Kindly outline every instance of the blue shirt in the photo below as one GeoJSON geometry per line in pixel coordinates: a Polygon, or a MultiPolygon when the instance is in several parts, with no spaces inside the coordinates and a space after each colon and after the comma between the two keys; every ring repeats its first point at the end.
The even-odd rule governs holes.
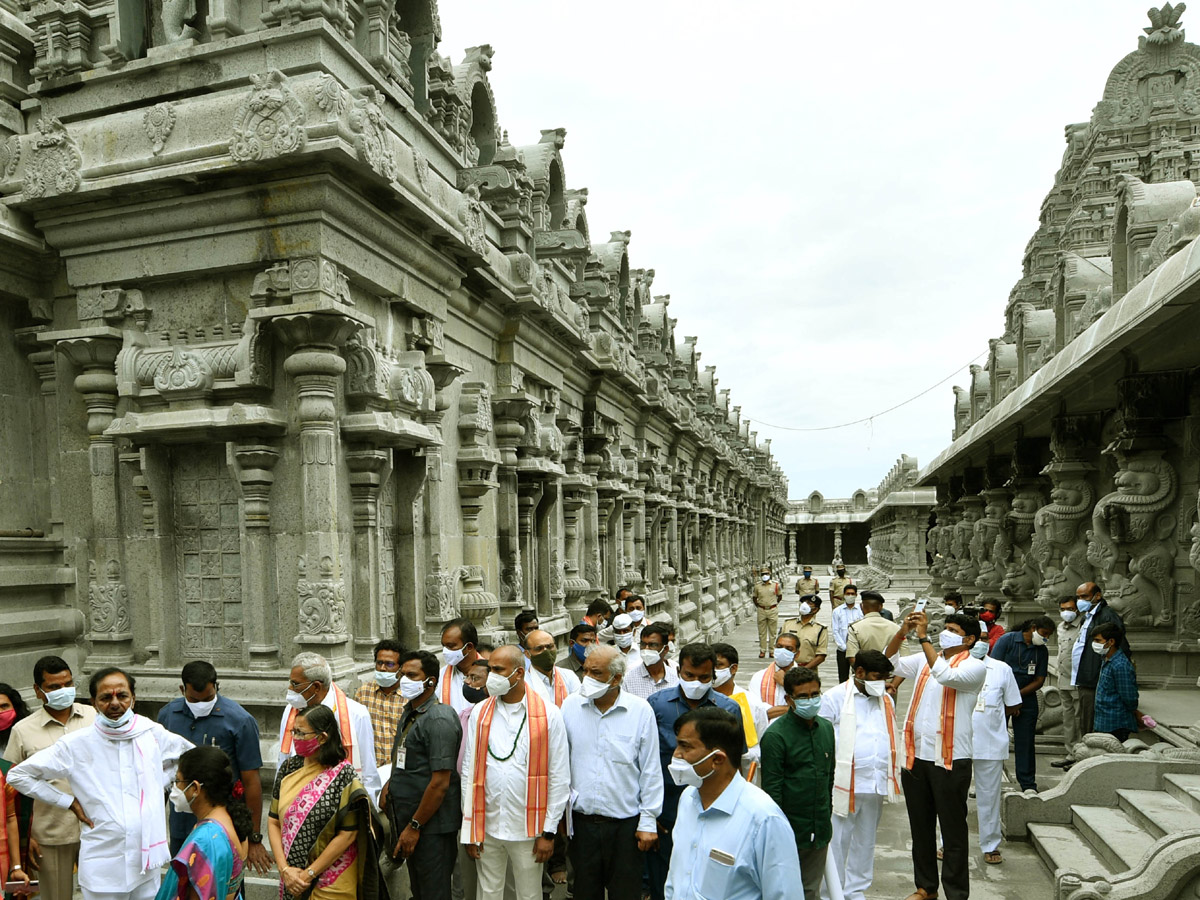
{"type": "MultiPolygon", "coordinates": [[[[1112,657],[1102,662],[1095,694],[1093,728],[1094,732],[1112,733],[1123,728],[1133,732],[1137,731],[1138,725],[1134,712],[1138,708],[1139,696],[1135,671],[1131,662],[1122,650],[1118,650],[1112,657]]],[[[1094,652],[1089,648],[1086,652],[1094,652]]]]}
{"type": "MultiPolygon", "coordinates": [[[[262,763],[258,726],[253,716],[236,702],[218,694],[217,702],[208,716],[196,720],[182,696],[176,697],[165,705],[159,713],[157,720],[166,730],[183,737],[197,745],[218,746],[230,758],[236,779],[240,777],[240,772],[261,769],[262,763]]],[[[177,813],[172,807],[170,814],[170,834],[173,845],[179,843],[190,833],[196,822],[194,815],[177,813]]]]}
{"type": "MultiPolygon", "coordinates": [[[[677,806],[683,789],[675,784],[669,773],[669,763],[676,747],[675,722],[690,709],[679,685],[653,693],[648,701],[657,721],[659,751],[664,787],[662,810],[659,821],[668,828],[675,822],[677,806]]],[[[733,714],[741,725],[742,719],[741,709],[736,702],[711,688],[696,708],[707,706],[716,706],[733,714]]]]}
{"type": "Polygon", "coordinates": [[[665,900],[791,900],[802,895],[800,865],[794,835],[787,819],[765,792],[735,774],[732,781],[707,810],[703,808],[698,790],[689,786],[679,801],[670,866],[665,889],[665,900]]]}
{"type": "MultiPolygon", "coordinates": [[[[1019,687],[1023,688],[1038,677],[1045,678],[1048,670],[1048,648],[1044,646],[1040,647],[1025,643],[1023,632],[1015,632],[1004,633],[991,649],[989,655],[1009,665],[1015,676],[1019,687]]],[[[1024,698],[1028,702],[1028,696],[1024,698]]]]}

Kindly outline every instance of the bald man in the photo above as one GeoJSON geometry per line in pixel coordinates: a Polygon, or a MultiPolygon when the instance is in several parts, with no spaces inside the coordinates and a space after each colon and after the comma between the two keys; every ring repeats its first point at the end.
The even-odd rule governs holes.
{"type": "Polygon", "coordinates": [[[475,706],[468,721],[462,772],[470,784],[484,784],[482,803],[476,803],[476,790],[462,791],[463,819],[461,838],[469,856],[477,861],[479,896],[503,896],[507,872],[511,866],[518,900],[542,900],[542,867],[554,850],[554,840],[570,791],[569,746],[560,710],[535,690],[527,690],[524,652],[517,646],[507,645],[495,649],[488,660],[487,699],[475,706]]]}
{"type": "Polygon", "coordinates": [[[528,658],[527,678],[529,687],[539,692],[545,699],[553,701],[556,707],[561,708],[567,696],[579,690],[580,678],[570,669],[557,666],[558,650],[554,636],[544,630],[534,630],[525,637],[525,654],[528,658]]]}

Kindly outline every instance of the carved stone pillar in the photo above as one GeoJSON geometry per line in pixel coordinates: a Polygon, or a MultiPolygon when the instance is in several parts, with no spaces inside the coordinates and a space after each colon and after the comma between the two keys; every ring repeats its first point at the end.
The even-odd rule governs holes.
{"type": "Polygon", "coordinates": [[[280,455],[278,449],[271,445],[232,443],[228,445],[227,460],[241,494],[243,536],[241,554],[243,603],[246,609],[257,610],[260,614],[249,616],[244,626],[249,655],[248,667],[252,670],[275,670],[286,663],[281,657],[277,615],[273,614],[277,601],[276,569],[270,529],[270,496],[274,480],[274,468],[280,455]]]}
{"type": "Polygon", "coordinates": [[[537,512],[545,488],[541,480],[521,478],[518,482],[518,536],[519,558],[524,561],[522,580],[517,587],[516,596],[510,598],[507,605],[501,601],[501,615],[505,625],[523,608],[537,609],[539,596],[543,587],[540,583],[540,573],[538,545],[537,512]]]}
{"type": "Polygon", "coordinates": [[[459,612],[481,628],[494,628],[498,604],[496,596],[486,590],[485,575],[487,549],[480,533],[479,518],[490,494],[497,489],[496,473],[501,455],[488,443],[493,427],[490,391],[486,385],[478,383],[463,384],[458,427],[462,444],[457,457],[459,499],[462,517],[464,563],[453,580],[462,581],[463,587],[459,599],[459,612]]]}
{"type": "Polygon", "coordinates": [[[1088,477],[1096,470],[1090,459],[1098,436],[1099,424],[1095,416],[1060,416],[1053,421],[1050,446],[1052,459],[1041,472],[1051,480],[1050,503],[1038,509],[1034,519],[1035,534],[1031,546],[1031,555],[1038,565],[1041,579],[1038,595],[1039,604],[1045,611],[1056,610],[1061,597],[1072,595],[1079,584],[1093,580],[1092,563],[1088,560],[1087,525],[1097,494],[1088,477]]]}
{"type": "MultiPolygon", "coordinates": [[[[352,592],[355,599],[354,614],[354,656],[360,660],[371,660],[373,646],[378,642],[384,604],[393,604],[394,598],[384,594],[381,576],[389,568],[383,563],[384,543],[380,528],[380,500],[382,491],[388,489],[393,469],[391,450],[365,446],[347,450],[354,534],[352,543],[355,565],[353,569],[352,592]]],[[[387,633],[383,637],[395,639],[397,634],[387,633]]]]}
{"type": "Polygon", "coordinates": [[[587,595],[590,586],[588,580],[581,575],[583,561],[581,555],[582,542],[580,536],[582,512],[588,505],[587,495],[589,486],[587,476],[580,475],[574,476],[568,475],[563,481],[564,557],[564,575],[565,603],[570,623],[578,622],[586,611],[587,595]]]}
{"type": "Polygon", "coordinates": [[[1011,495],[1006,485],[1012,464],[1008,457],[996,456],[989,458],[984,469],[984,489],[978,494],[984,505],[982,517],[975,523],[972,544],[972,558],[977,560],[978,571],[974,586],[979,589],[978,599],[981,604],[985,600],[1001,601],[1003,577],[1012,554],[1012,542],[1005,527],[1010,509],[1011,495]]]}
{"type": "Polygon", "coordinates": [[[1011,508],[1004,525],[1011,544],[1011,552],[1007,562],[1001,589],[1009,601],[1011,618],[1018,621],[1027,615],[1042,611],[1035,600],[1041,583],[1040,572],[1032,551],[1037,510],[1045,503],[1045,479],[1039,476],[1044,442],[1020,438],[1015,445],[1011,473],[1006,485],[1012,493],[1011,508]]]}

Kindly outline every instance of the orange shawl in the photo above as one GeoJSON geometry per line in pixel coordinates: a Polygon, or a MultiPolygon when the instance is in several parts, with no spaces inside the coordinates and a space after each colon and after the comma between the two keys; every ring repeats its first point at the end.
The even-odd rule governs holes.
{"type": "MultiPolygon", "coordinates": [[[[956,689],[944,686],[941,699],[942,766],[949,771],[952,767],[955,718],[955,709],[956,689]]],[[[914,730],[916,713],[925,687],[931,675],[931,667],[927,665],[918,677],[904,727],[906,754],[905,768],[911,771],[915,761],[915,743],[914,730]]],[[[950,667],[956,667],[969,657],[969,653],[964,651],[950,661],[950,667]]]]}
{"type": "MultiPolygon", "coordinates": [[[[353,733],[350,723],[346,694],[335,684],[330,689],[335,694],[335,713],[338,717],[339,729],[347,755],[347,759],[353,759],[353,733]]],[[[292,731],[298,711],[294,706],[289,712],[288,717],[281,736],[280,748],[282,753],[287,754],[291,752],[292,746],[292,731]]]]}
{"type": "MultiPolygon", "coordinates": [[[[529,838],[541,836],[547,811],[549,784],[549,730],[545,702],[537,692],[527,688],[525,694],[529,732],[529,743],[526,812],[526,833],[529,838]]],[[[498,698],[490,697],[481,704],[477,725],[472,775],[471,842],[480,845],[485,838],[486,776],[490,730],[498,698]]]]}
{"type": "Polygon", "coordinates": [[[774,677],[777,670],[777,664],[772,662],[764,672],[760,687],[761,698],[763,703],[769,706],[774,706],[775,691],[777,686],[774,677]]]}

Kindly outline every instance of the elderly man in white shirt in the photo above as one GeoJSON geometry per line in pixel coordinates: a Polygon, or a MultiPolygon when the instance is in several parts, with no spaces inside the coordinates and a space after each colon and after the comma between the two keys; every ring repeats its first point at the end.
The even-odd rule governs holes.
{"type": "Polygon", "coordinates": [[[542,866],[553,853],[555,835],[567,804],[570,788],[569,748],[560,710],[536,691],[527,689],[521,648],[505,645],[493,651],[488,660],[487,699],[473,707],[464,735],[466,748],[463,759],[462,822],[461,838],[469,856],[477,861],[479,897],[500,897],[504,895],[506,874],[511,865],[517,900],[542,900],[542,866]]]}
{"type": "Polygon", "coordinates": [[[987,864],[997,864],[1003,861],[999,848],[1001,841],[1001,817],[1000,806],[1003,764],[1009,757],[1009,737],[1007,717],[1021,714],[1023,700],[1011,666],[1000,660],[987,656],[988,646],[984,640],[971,647],[971,656],[983,660],[987,668],[986,679],[973,711],[973,771],[975,783],[980,846],[987,864]]]}
{"type": "Polygon", "coordinates": [[[361,704],[347,696],[333,681],[331,667],[324,657],[312,652],[303,652],[293,657],[286,696],[286,706],[281,719],[278,759],[280,763],[294,755],[292,740],[293,724],[298,710],[320,704],[330,709],[337,719],[341,738],[351,759],[351,763],[361,782],[373,801],[377,802],[382,787],[374,749],[374,733],[369,711],[361,704]]]}
{"type": "Polygon", "coordinates": [[[572,797],[570,854],[574,870],[574,897],[578,900],[604,900],[606,890],[613,898],[640,896],[643,862],[638,852],[651,849],[658,841],[656,820],[662,809],[664,792],[655,714],[645,700],[627,693],[621,686],[627,663],[626,655],[609,645],[593,645],[585,661],[581,692],[566,699],[561,712],[569,736],[572,797]]]}
{"type": "Polygon", "coordinates": [[[894,686],[909,678],[917,678],[904,727],[904,767],[901,773],[912,837],[915,891],[906,900],[931,900],[939,895],[939,877],[935,830],[939,825],[944,843],[940,880],[945,900],[967,900],[969,894],[967,800],[971,780],[973,747],[972,713],[986,678],[987,665],[969,654],[970,647],[982,638],[978,620],[960,615],[947,616],[939,638],[940,654],[927,634],[928,619],[923,611],[909,614],[885,651],[895,666],[894,686]],[[915,630],[922,651],[902,658],[897,655],[906,635],[915,630]]]}
{"type": "MultiPolygon", "coordinates": [[[[837,744],[833,804],[833,834],[830,850],[845,900],[863,900],[872,883],[877,831],[884,802],[896,802],[899,798],[899,752],[894,703],[886,691],[887,681],[893,671],[893,663],[879,651],[865,650],[857,656],[852,677],[823,695],[819,715],[833,723],[837,744]]],[[[827,888],[820,895],[826,900],[831,896],[827,888]]],[[[826,881],[832,876],[831,868],[826,867],[826,881]]]]}
{"type": "Polygon", "coordinates": [[[77,871],[84,900],[150,900],[157,894],[162,868],[170,859],[163,794],[173,780],[177,759],[193,744],[134,712],[135,679],[118,668],[107,668],[92,676],[89,687],[97,715],[92,726],[69,734],[10,770],[8,781],[16,791],[47,804],[70,810],[83,825],[77,871]],[[57,778],[67,782],[72,794],[65,793],[49,783],[57,778]]]}
{"type": "Polygon", "coordinates": [[[568,696],[578,691],[580,684],[580,678],[570,669],[556,666],[558,652],[554,636],[545,631],[535,630],[525,635],[525,654],[529,663],[526,667],[528,685],[537,690],[546,699],[551,701],[560,709],[568,696]]]}

